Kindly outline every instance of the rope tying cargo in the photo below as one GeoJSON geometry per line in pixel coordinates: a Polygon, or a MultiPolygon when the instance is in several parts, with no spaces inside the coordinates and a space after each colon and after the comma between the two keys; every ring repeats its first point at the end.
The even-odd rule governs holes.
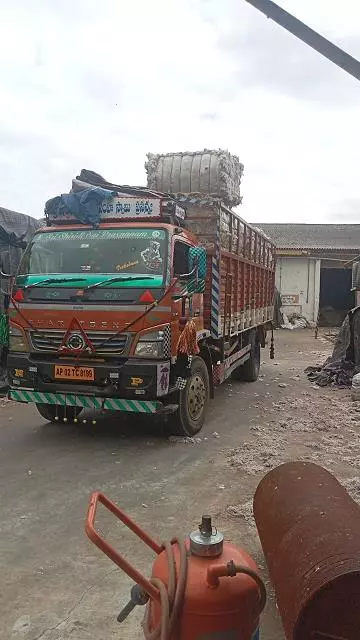
{"type": "Polygon", "coordinates": [[[101,348],[108,343],[113,340],[126,330],[127,331],[133,326],[140,321],[146,317],[156,306],[161,304],[164,300],[175,287],[179,279],[175,278],[172,282],[167,288],[162,296],[159,300],[155,300],[151,305],[147,307],[143,313],[136,318],[130,323],[125,325],[118,331],[113,335],[102,342],[97,348],[101,348]]]}
{"type": "MultiPolygon", "coordinates": [[[[144,312],[137,317],[130,323],[124,325],[121,329],[98,345],[96,349],[102,348],[102,347],[118,337],[122,333],[126,330],[127,331],[133,326],[140,321],[146,317],[156,306],[160,305],[163,301],[173,290],[179,279],[175,278],[166,290],[159,300],[155,300],[151,305],[146,308],[144,312]]],[[[32,330],[35,330],[40,333],[42,332],[42,328],[36,328],[30,320],[26,318],[17,304],[13,297],[11,297],[11,302],[13,306],[19,315],[27,324],[32,330]]],[[[77,356],[78,359],[83,354],[83,350],[77,356]]],[[[77,318],[74,315],[74,319],[78,322],[77,318]]]]}
{"type": "Polygon", "coordinates": [[[36,329],[32,322],[24,315],[19,307],[13,297],[11,297],[11,302],[14,308],[22,319],[23,320],[27,323],[27,324],[32,330],[36,330],[36,329]]]}

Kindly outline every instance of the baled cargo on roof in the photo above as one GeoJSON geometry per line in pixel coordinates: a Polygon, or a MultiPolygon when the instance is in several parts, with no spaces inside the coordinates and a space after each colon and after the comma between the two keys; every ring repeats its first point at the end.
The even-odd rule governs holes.
{"type": "Polygon", "coordinates": [[[244,168],[238,157],[225,150],[205,150],[196,152],[185,152],[162,154],[147,153],[147,159],[146,166],[148,187],[165,193],[209,196],[223,201],[225,205],[231,208],[241,203],[240,184],[244,168]]]}

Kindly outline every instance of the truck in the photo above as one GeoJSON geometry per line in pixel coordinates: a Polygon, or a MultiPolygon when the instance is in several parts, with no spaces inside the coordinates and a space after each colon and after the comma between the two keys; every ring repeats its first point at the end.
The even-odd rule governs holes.
{"type": "MultiPolygon", "coordinates": [[[[24,254],[13,286],[9,314],[10,337],[8,362],[9,396],[14,401],[34,404],[42,417],[51,422],[77,422],[82,411],[161,415],[172,434],[193,437],[203,426],[209,401],[215,397],[215,388],[231,376],[236,380],[255,381],[259,375],[261,347],[265,347],[267,331],[272,328],[275,263],[275,248],[270,239],[247,223],[220,198],[210,194],[164,193],[151,189],[119,185],[116,189],[106,183],[106,196],[96,207],[96,219],[84,219],[67,198],[46,211],[46,225],[36,231],[24,254]]],[[[85,202],[87,196],[104,195],[96,179],[91,185],[78,183],[77,202],[85,202]]]]}
{"type": "Polygon", "coordinates": [[[5,394],[8,388],[6,365],[8,349],[8,321],[7,312],[9,300],[9,291],[10,283],[9,279],[15,275],[22,255],[27,243],[31,238],[36,229],[42,226],[40,221],[35,219],[28,215],[7,209],[0,206],[0,395],[5,394]]]}

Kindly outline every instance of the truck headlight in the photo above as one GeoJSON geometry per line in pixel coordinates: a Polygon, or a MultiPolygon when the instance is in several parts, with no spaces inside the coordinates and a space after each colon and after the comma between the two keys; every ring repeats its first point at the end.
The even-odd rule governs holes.
{"type": "Polygon", "coordinates": [[[151,332],[146,334],[142,337],[140,337],[135,349],[135,355],[147,358],[162,358],[164,355],[164,331],[157,331],[155,332],[151,332]]]}
{"type": "Polygon", "coordinates": [[[28,342],[24,333],[20,328],[10,325],[9,340],[9,352],[29,352],[29,347],[28,342]]]}

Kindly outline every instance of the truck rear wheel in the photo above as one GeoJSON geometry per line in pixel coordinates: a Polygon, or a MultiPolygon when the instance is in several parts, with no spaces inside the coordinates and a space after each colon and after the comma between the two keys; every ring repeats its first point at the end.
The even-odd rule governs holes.
{"type": "Polygon", "coordinates": [[[72,423],[82,411],[82,407],[69,407],[59,406],[47,404],[36,404],[36,407],[41,416],[48,421],[52,423],[58,422],[56,419],[57,417],[59,422],[63,422],[66,417],[68,423],[72,423]]]}
{"type": "Polygon", "coordinates": [[[210,395],[210,387],[208,369],[203,359],[199,357],[194,357],[191,366],[191,374],[187,381],[185,389],[179,392],[179,407],[176,413],[169,421],[171,434],[179,435],[191,437],[197,434],[203,426],[210,395]]]}
{"type": "Polygon", "coordinates": [[[242,365],[233,371],[232,376],[233,379],[238,381],[255,382],[258,378],[260,370],[260,363],[261,357],[260,344],[257,339],[252,345],[250,354],[250,358],[242,365]]]}

